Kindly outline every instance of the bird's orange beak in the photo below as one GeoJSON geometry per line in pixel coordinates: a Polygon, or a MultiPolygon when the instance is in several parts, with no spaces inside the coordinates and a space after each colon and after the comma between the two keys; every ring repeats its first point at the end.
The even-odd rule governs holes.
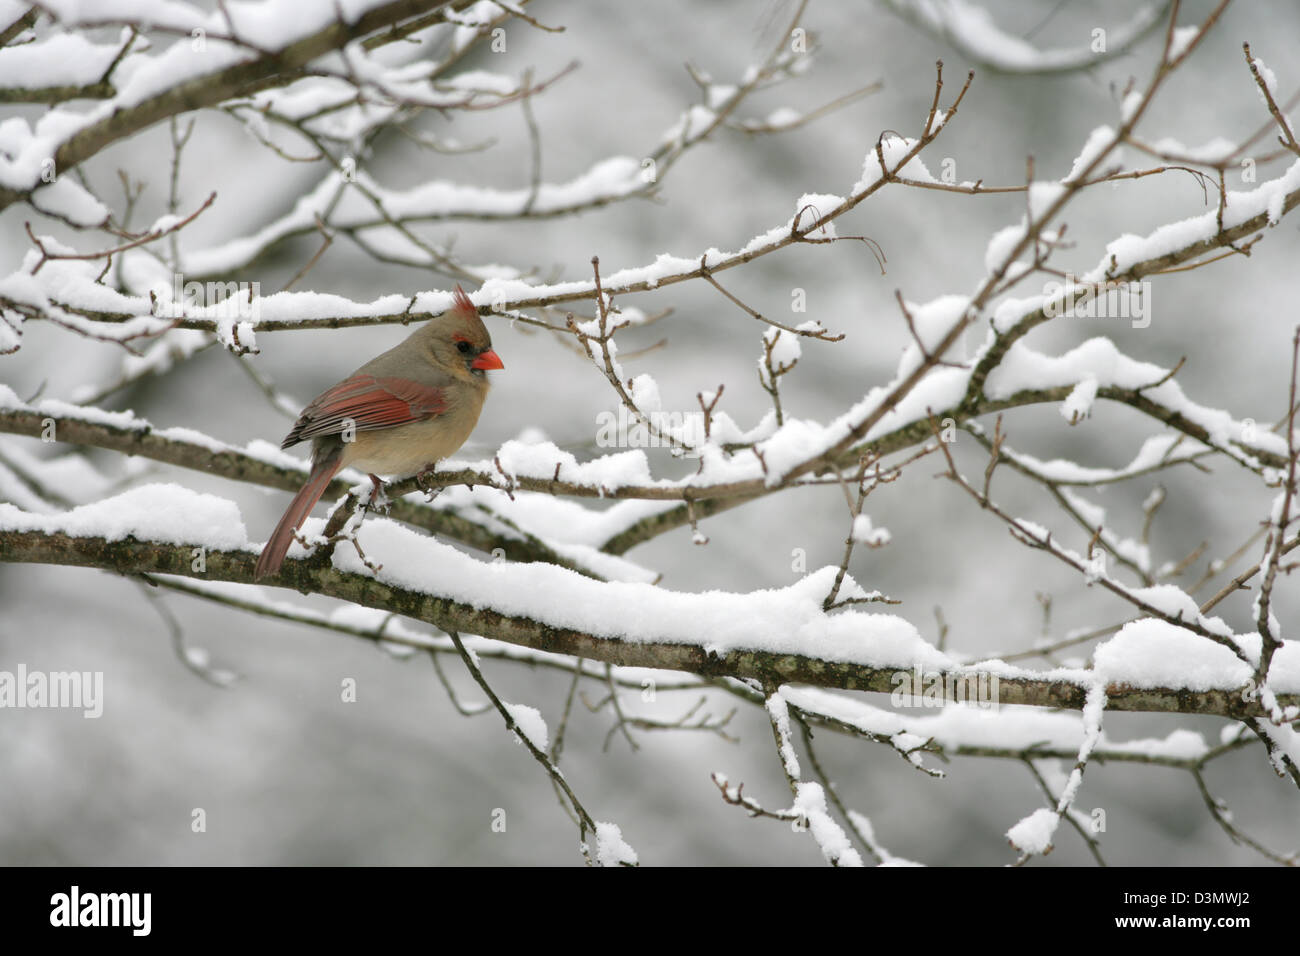
{"type": "Polygon", "coordinates": [[[471,364],[471,368],[485,370],[499,370],[504,368],[503,362],[494,350],[488,349],[477,356],[471,364]]]}

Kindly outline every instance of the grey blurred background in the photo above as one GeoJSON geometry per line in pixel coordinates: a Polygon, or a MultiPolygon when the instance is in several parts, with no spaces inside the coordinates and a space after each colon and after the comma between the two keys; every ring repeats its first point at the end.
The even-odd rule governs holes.
{"type": "MultiPolygon", "coordinates": [[[[423,657],[401,662],[367,644],[167,595],[188,642],[245,677],[224,691],[195,678],[173,655],[165,622],[129,580],[79,569],[0,565],[0,668],[103,670],[107,691],[102,719],[55,711],[0,711],[0,864],[580,864],[574,834],[544,774],[493,717],[459,717],[423,657]],[[339,701],[344,677],[358,681],[357,703],[339,701]],[[193,808],[207,811],[207,833],[190,832],[193,808]],[[494,807],[509,815],[505,834],[490,829],[494,807]]],[[[597,253],[605,272],[710,248],[732,249],[789,218],[802,192],[848,193],[882,129],[916,134],[932,98],[935,58],[944,58],[947,102],[972,64],[872,2],[813,2],[805,21],[823,47],[806,76],[756,96],[743,115],[763,116],[779,105],[808,109],[878,79],[884,90],[791,135],[753,138],[723,130],[665,176],[659,201],[622,203],[570,220],[422,227],[469,262],[504,262],[583,279],[597,253]]],[[[582,68],[535,101],[546,182],[565,182],[606,155],[644,156],[697,93],[684,61],[728,82],[780,38],[791,4],[537,2],[529,12],[567,30],[557,36],[512,24],[507,61],[480,53],[469,66],[546,75],[576,57],[582,68]]],[[[808,316],[848,335],[839,345],[805,341],[801,366],[783,381],[787,414],[826,420],[890,377],[908,336],[892,296],[921,301],[975,287],[990,234],[1022,216],[1020,195],[972,197],[890,187],[839,222],[839,233],[873,237],[889,257],[885,277],[860,242],[790,249],[719,278],[754,307],[779,315],[795,286],[808,290],[808,316]]],[[[949,648],[968,656],[1026,649],[1041,633],[1037,591],[1053,596],[1052,635],[1125,619],[1125,606],[1015,542],[926,462],[869,499],[868,513],[894,534],[889,548],[859,551],[850,570],[862,584],[903,600],[897,611],[933,638],[937,604],[950,624],[949,648]]],[[[635,754],[617,737],[602,751],[610,715],[579,710],[569,727],[563,767],[594,817],[619,823],[644,864],[817,864],[814,841],[722,803],[709,774],[719,770],[771,807],[789,799],[762,712],[742,709],[729,728],[739,745],[698,733],[641,734],[635,754]]],[[[1167,367],[1188,356],[1178,380],[1195,400],[1270,424],[1284,412],[1300,234],[1292,216],[1245,257],[1157,281],[1149,329],[1098,320],[1055,323],[1028,340],[1049,353],[1107,334],[1129,355],[1167,367]]],[[[821,755],[847,803],[872,818],[878,838],[896,854],[935,865],[999,865],[1014,859],[1003,832],[1042,803],[1035,783],[1016,761],[956,758],[940,781],[919,774],[884,748],[820,733],[821,755]]],[[[959,180],[1019,184],[1032,154],[1039,178],[1060,178],[1094,126],[1117,123],[1120,90],[1150,77],[1162,37],[1158,30],[1124,56],[1081,74],[1012,77],[981,69],[959,115],[924,157],[934,173],[951,156],[959,180]]],[[[842,496],[833,488],[788,493],[708,521],[702,549],[683,528],[631,553],[673,589],[743,591],[791,584],[791,549],[806,548],[810,570],[839,560],[846,523],[842,496]]],[[[1294,90],[1300,7],[1277,0],[1233,4],[1202,48],[1163,90],[1140,133],[1196,145],[1216,136],[1242,140],[1267,118],[1240,53],[1243,39],[1277,72],[1283,96],[1294,90]]],[[[692,409],[696,391],[727,384],[722,407],[747,426],[767,407],[754,371],[763,329],[700,282],[622,300],[651,311],[672,305],[674,316],[622,343],[624,351],[668,336],[669,346],[627,366],[657,377],[667,409],[692,409]]],[[[1230,842],[1207,814],[1189,774],[1111,763],[1090,767],[1078,807],[1108,811],[1101,847],[1111,865],[1258,865],[1263,858],[1230,842]]],[[[497,322],[491,334],[506,363],[465,457],[478,457],[532,426],[581,456],[594,454],[595,414],[613,406],[607,383],[554,340],[497,322]]],[[[183,208],[218,190],[219,203],[182,235],[187,249],[248,232],[288,210],[321,168],[284,164],[223,115],[203,115],[181,171],[183,208]]],[[[1115,528],[1136,535],[1143,500],[1157,482],[1170,492],[1152,535],[1158,561],[1179,559],[1204,540],[1222,557],[1258,527],[1272,495],[1241,470],[1217,461],[1210,476],[1185,468],[1084,496],[1107,507],[1115,528]]],[[[176,373],[115,396],[109,408],[130,408],[160,426],[192,426],[225,441],[279,440],[289,425],[226,354],[208,350],[176,373]]],[[[364,168],[393,188],[433,178],[512,189],[528,185],[527,129],[518,107],[426,120],[426,129],[467,141],[496,136],[494,150],[463,156],[426,154],[401,137],[386,137],[364,168]]],[[[1095,189],[1066,215],[1076,246],[1056,263],[1080,271],[1098,262],[1104,242],[1208,209],[1192,177],[1175,174],[1095,189]]],[[[302,401],[405,334],[398,328],[261,334],[257,368],[302,401]]],[[[1055,407],[1017,411],[1005,421],[1013,448],[1105,467],[1126,464],[1152,426],[1133,412],[1099,404],[1086,424],[1068,428],[1055,407]]],[[[0,358],[0,381],[25,395],[67,398],[78,385],[111,379],[123,353],[41,323],[28,323],[21,352],[0,358]]],[[[1298,843],[1297,796],[1253,747],[1213,764],[1208,781],[1247,832],[1283,851],[1298,843]]],[[[1075,46],[1132,15],[1129,2],[989,2],[1002,27],[1046,47],[1075,46]]],[[[338,240],[301,287],[360,299],[449,285],[439,276],[375,264],[338,240]]],[[[137,223],[164,212],[169,149],[165,125],[109,150],[86,167],[106,197],[117,167],[149,181],[137,223]]],[[[170,481],[237,500],[253,538],[265,537],[288,496],[153,465],[133,480],[170,481]]],[[[562,675],[489,663],[486,672],[505,699],[538,707],[554,726],[568,683],[562,675]]],[[[1042,491],[1001,472],[994,490],[1007,508],[1058,529],[1076,549],[1086,543],[1042,491]]],[[[1215,742],[1223,721],[1113,714],[1104,725],[1112,740],[1164,735],[1185,726],[1215,742]]],[[[314,237],[286,245],[250,279],[278,289],[317,249],[314,237]]],[[[29,246],[21,225],[31,210],[11,208],[0,221],[0,253],[11,272],[29,246]]],[[[1089,864],[1082,842],[1062,828],[1055,853],[1034,865],[1089,864]]],[[[1284,634],[1300,605],[1292,580],[1276,596],[1284,634]]],[[[1239,630],[1249,629],[1249,598],[1231,598],[1220,611],[1239,630]]],[[[0,435],[0,448],[59,455],[36,441],[0,435]]],[[[1213,4],[1186,3],[1183,23],[1199,22],[1213,4]]],[[[119,457],[90,452],[109,475],[124,471],[119,457]]],[[[448,664],[465,697],[478,698],[456,661],[448,664]]]]}

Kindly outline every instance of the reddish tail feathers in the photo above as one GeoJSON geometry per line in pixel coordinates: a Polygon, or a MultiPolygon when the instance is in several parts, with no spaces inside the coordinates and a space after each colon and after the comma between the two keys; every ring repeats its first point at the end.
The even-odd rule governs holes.
{"type": "Polygon", "coordinates": [[[306,482],[293,499],[271,535],[261,554],[255,569],[255,579],[278,573],[296,531],[310,513],[341,466],[343,457],[338,452],[313,462],[312,470],[306,482]]]}

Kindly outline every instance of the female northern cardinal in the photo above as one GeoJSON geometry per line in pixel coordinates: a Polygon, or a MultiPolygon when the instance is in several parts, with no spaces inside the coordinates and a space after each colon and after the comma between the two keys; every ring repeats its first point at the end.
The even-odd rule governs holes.
{"type": "Polygon", "coordinates": [[[491,347],[490,336],[468,296],[457,285],[452,308],[314,399],[303,411],[280,447],[284,448],[312,439],[312,465],[309,477],[286,510],[262,552],[254,572],[257,579],[278,572],[295,533],[340,468],[351,466],[369,472],[378,487],[376,473],[402,477],[429,469],[435,462],[456,452],[475,427],[489,387],[486,370],[503,369],[503,363],[491,347]]]}

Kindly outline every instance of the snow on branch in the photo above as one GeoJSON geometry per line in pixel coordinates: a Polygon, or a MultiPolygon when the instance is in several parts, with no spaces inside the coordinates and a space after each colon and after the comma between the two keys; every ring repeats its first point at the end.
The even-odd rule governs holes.
{"type": "Polygon", "coordinates": [[[999,27],[985,7],[969,0],[887,0],[886,7],[906,21],[951,46],[972,62],[998,72],[1017,74],[1049,74],[1091,69],[1111,58],[1124,55],[1165,19],[1172,0],[1141,6],[1128,22],[1111,31],[1098,27],[1091,32],[1088,44],[1072,48],[1044,49],[999,27]]]}
{"type": "MultiPolygon", "coordinates": [[[[188,428],[161,429],[130,413],[113,413],[46,399],[34,405],[20,402],[12,391],[0,385],[0,432],[27,435],[64,443],[97,447],[280,490],[297,490],[306,472],[300,460],[262,441],[241,449],[188,428]]],[[[512,561],[543,560],[587,574],[618,579],[645,580],[654,576],[629,561],[604,554],[587,542],[555,539],[530,529],[530,521],[515,509],[511,518],[503,518],[498,501],[486,490],[461,489],[430,506],[401,497],[416,488],[412,481],[406,489],[390,487],[390,516],[512,561]]],[[[346,496],[361,475],[335,478],[327,493],[340,498],[346,496]]],[[[571,512],[566,518],[571,524],[577,518],[571,512]]]]}
{"type": "MultiPolygon", "coordinates": [[[[13,363],[46,346],[27,323],[88,348],[111,343],[121,363],[69,389],[74,402],[0,392],[0,562],[96,568],[148,589],[183,664],[223,687],[233,673],[210,665],[157,594],[181,593],[221,613],[257,615],[374,642],[394,655],[426,657],[459,714],[498,720],[544,770],[590,864],[637,864],[621,828],[595,818],[559,766],[578,700],[635,749],[640,731],[698,731],[731,741],[736,727],[709,707],[718,698],[765,719],[791,797],[772,804],[715,773],[724,802],[809,833],[828,863],[905,865],[843,793],[813,733],[827,730],[882,748],[937,784],[948,757],[1013,760],[1033,778],[1045,805],[1017,810],[1000,823],[1020,865],[1049,852],[1071,827],[1100,864],[1104,847],[1080,801],[1086,768],[1109,760],[1188,772],[1221,830],[1278,863],[1296,859],[1249,836],[1211,795],[1204,771],[1222,756],[1259,746],[1275,770],[1300,784],[1300,642],[1285,639],[1285,581],[1297,568],[1300,331],[1292,337],[1286,411],[1271,429],[1214,379],[1189,386],[1198,355],[1145,361],[1128,332],[1079,335],[1063,322],[1114,298],[1137,330],[1150,325],[1149,288],[1230,257],[1240,265],[1300,204],[1300,143],[1276,74],[1246,45],[1234,68],[1265,125],[1251,138],[1194,146],[1137,137],[1163,90],[1221,17],[1221,3],[1199,24],[1179,25],[1180,3],[1150,4],[1086,49],[1050,50],[1008,34],[973,0],[889,1],[889,8],[978,62],[1006,72],[1059,74],[1130,52],[1163,21],[1164,38],[1146,83],[1130,82],[1109,122],[1078,133],[1076,154],[1049,173],[1031,158],[1010,182],[958,178],[932,150],[964,105],[975,74],[946,91],[942,61],[907,133],[873,128],[832,183],[782,183],[757,235],[686,239],[683,255],[640,246],[629,267],[611,271],[589,252],[547,274],[535,262],[476,262],[425,226],[541,220],[566,229],[579,213],[666,193],[669,173],[692,149],[725,135],[792,132],[876,89],[870,83],[808,111],[782,106],[751,118],[758,95],[804,75],[813,59],[805,0],[780,25],[786,30],[730,79],[688,65],[699,98],[632,154],[583,154],[567,182],[546,178],[534,98],[569,96],[571,68],[481,69],[468,60],[512,20],[549,44],[565,34],[515,3],[366,0],[218,4],[210,11],[162,0],[45,0],[0,32],[0,101],[50,105],[42,119],[13,118],[0,127],[0,209],[21,204],[49,222],[26,224],[27,253],[0,281],[0,353],[13,363]],[[512,396],[516,421],[480,460],[452,460],[384,487],[350,471],[327,484],[328,519],[305,519],[278,573],[255,579],[256,541],[234,501],[157,480],[154,463],[266,488],[300,488],[306,465],[262,440],[241,447],[215,438],[222,426],[157,428],[142,414],[99,407],[146,394],[129,386],[203,374],[195,356],[220,344],[278,410],[297,409],[259,364],[259,333],[426,322],[453,308],[451,291],[396,281],[370,302],[323,284],[329,255],[460,281],[479,315],[566,346],[543,395],[616,420],[615,435],[559,445],[532,428],[537,393],[512,396]],[[922,637],[917,610],[869,585],[871,548],[911,549],[905,513],[876,524],[931,461],[973,516],[1070,572],[1068,587],[1122,612],[1053,634],[1051,594],[1039,594],[1043,633],[978,621],[1008,653],[952,649],[942,608],[937,642],[922,637]],[[883,294],[902,351],[886,370],[852,378],[814,417],[803,412],[825,355],[863,369],[850,350],[877,343],[846,315],[786,319],[723,272],[790,270],[799,254],[853,256],[838,276],[875,283],[909,250],[848,224],[870,201],[919,188],[928,202],[1007,202],[1008,218],[962,253],[968,286],[883,294]],[[833,495],[832,564],[808,569],[802,544],[788,577],[693,592],[662,586],[658,574],[623,555],[685,526],[658,554],[707,545],[713,517],[751,506],[752,525],[714,522],[736,559],[779,539],[772,518],[818,526],[797,496],[833,495]],[[1200,481],[1215,461],[1272,500],[1244,544],[1189,576],[1211,545],[1163,555],[1151,530],[1170,490],[1143,490],[1138,518],[1093,499],[1108,487],[1166,474],[1200,481]],[[288,164],[317,164],[301,179],[286,175],[283,205],[189,242],[226,210],[211,189],[181,201],[181,158],[195,126],[179,117],[206,109],[288,164]],[[384,143],[400,134],[426,155],[487,147],[410,128],[415,118],[513,106],[522,110],[529,170],[514,189],[430,177],[392,186],[384,143]],[[673,312],[672,302],[637,308],[622,300],[684,283],[725,300],[701,332],[747,360],[745,382],[693,379],[683,389],[689,416],[668,412],[682,375],[714,369],[667,339],[649,346],[635,337],[673,312]],[[120,201],[96,192],[83,165],[165,121],[172,144],[164,214],[146,228],[130,225],[145,185],[123,170],[120,201]],[[1142,192],[1168,173],[1198,183],[1199,208],[1163,199],[1154,223],[1079,240],[1067,220],[1106,184],[1142,192]],[[1097,465],[1036,452],[1017,410],[1034,408],[1072,442],[1114,405],[1141,429],[1121,458],[1097,465]],[[571,682],[558,719],[496,691],[487,673],[499,666],[545,667],[571,682]],[[1114,714],[1213,715],[1231,722],[1215,744],[1186,729],[1124,741],[1114,714]],[[277,293],[260,292],[290,240],[311,236],[314,251],[277,293]],[[700,697],[669,716],[637,708],[630,692],[647,686],[700,697]],[[1011,497],[1010,480],[1060,509],[1061,531],[1011,497]],[[1231,190],[1227,174],[1243,156],[1271,169],[1231,190]],[[478,688],[464,698],[443,666],[459,661],[478,688]],[[1223,602],[1243,591],[1253,599],[1245,629],[1223,602]],[[600,399],[565,394],[570,372],[599,387],[600,399]],[[138,460],[114,471],[81,450],[100,449],[138,460]],[[1068,344],[1031,344],[1029,335],[1050,324],[1068,344]],[[278,597],[257,584],[300,592],[310,603],[278,597]],[[1163,165],[1127,165],[1132,154],[1155,155],[1163,165]],[[1268,155],[1245,155],[1271,133],[1268,155]],[[28,450],[33,437],[64,454],[28,450]]],[[[944,520],[927,513],[925,547],[957,547],[944,520]]]]}
{"type": "MultiPolygon", "coordinates": [[[[366,557],[353,548],[337,548],[323,561],[292,555],[277,581],[294,588],[391,611],[449,630],[464,631],[518,645],[626,666],[650,667],[768,682],[893,692],[895,674],[916,670],[961,676],[997,675],[1001,703],[1081,709],[1095,678],[1090,671],[1058,670],[1046,675],[998,663],[966,669],[922,639],[913,626],[897,616],[848,610],[828,614],[821,604],[836,569],[827,566],[787,588],[743,594],[670,592],[649,584],[596,581],[551,564],[484,563],[381,518],[365,523],[356,535],[366,557]]],[[[0,560],[61,564],[251,583],[257,555],[232,502],[168,485],[147,485],[62,515],[34,515],[0,503],[0,560]]],[[[1206,663],[1193,685],[1159,687],[1144,675],[1145,655],[1116,656],[1107,664],[1107,709],[1203,713],[1245,717],[1262,714],[1258,701],[1244,699],[1235,672],[1206,663]]],[[[1282,700],[1300,700],[1300,656],[1287,644],[1274,656],[1272,682],[1282,700]]],[[[1193,629],[1174,628],[1186,635],[1184,653],[1212,657],[1220,648],[1209,640],[1197,651],[1193,629]]],[[[1185,657],[1178,672],[1190,674],[1185,657]]]]}

